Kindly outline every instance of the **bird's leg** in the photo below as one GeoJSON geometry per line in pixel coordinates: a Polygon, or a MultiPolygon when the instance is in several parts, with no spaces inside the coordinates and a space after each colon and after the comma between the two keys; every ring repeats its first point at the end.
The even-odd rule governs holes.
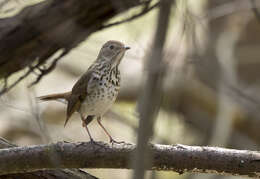
{"type": "Polygon", "coordinates": [[[89,116],[85,119],[83,115],[80,113],[81,118],[82,122],[82,125],[86,130],[89,136],[90,140],[90,142],[94,142],[94,141],[87,126],[89,122],[90,123],[92,121],[94,116],[89,116]],[[88,119],[88,117],[91,117],[91,119],[88,119]]]}
{"type": "Polygon", "coordinates": [[[113,139],[111,136],[102,124],[101,122],[101,118],[100,115],[97,119],[98,123],[105,132],[109,137],[110,139],[110,143],[114,143],[121,144],[119,143],[124,143],[126,142],[122,141],[119,142],[113,139]]]}

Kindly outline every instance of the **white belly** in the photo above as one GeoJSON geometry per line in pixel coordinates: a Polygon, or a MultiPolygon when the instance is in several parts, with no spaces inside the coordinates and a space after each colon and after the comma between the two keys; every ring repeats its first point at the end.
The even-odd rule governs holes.
{"type": "Polygon", "coordinates": [[[109,88],[109,91],[105,86],[101,87],[97,90],[91,94],[87,96],[85,101],[82,103],[81,108],[81,112],[85,115],[92,115],[101,116],[112,106],[116,99],[118,92],[113,89],[114,88],[109,88]]]}

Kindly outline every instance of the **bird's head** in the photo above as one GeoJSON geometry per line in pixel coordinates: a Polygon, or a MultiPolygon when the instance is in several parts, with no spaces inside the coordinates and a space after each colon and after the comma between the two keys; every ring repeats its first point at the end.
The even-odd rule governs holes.
{"type": "Polygon", "coordinates": [[[131,48],[124,45],[124,44],[118,41],[113,40],[109,40],[111,41],[106,42],[102,47],[99,53],[99,55],[98,59],[104,61],[107,63],[111,64],[112,68],[119,65],[124,55],[126,50],[130,49],[131,48]]]}

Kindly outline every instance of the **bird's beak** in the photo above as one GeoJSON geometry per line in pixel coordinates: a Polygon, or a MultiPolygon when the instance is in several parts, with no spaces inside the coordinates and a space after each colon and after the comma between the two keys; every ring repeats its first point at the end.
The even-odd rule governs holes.
{"type": "Polygon", "coordinates": [[[130,49],[131,48],[127,46],[123,48],[125,49],[125,51],[130,49]]]}

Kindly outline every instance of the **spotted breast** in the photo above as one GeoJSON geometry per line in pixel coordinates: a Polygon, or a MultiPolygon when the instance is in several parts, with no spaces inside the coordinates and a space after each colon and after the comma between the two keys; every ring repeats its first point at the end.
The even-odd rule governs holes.
{"type": "Polygon", "coordinates": [[[111,69],[110,70],[108,66],[106,70],[95,70],[94,69],[92,77],[93,76],[90,80],[89,84],[88,91],[92,91],[86,96],[86,98],[84,101],[81,105],[81,109],[80,110],[83,114],[85,116],[89,115],[102,116],[111,106],[115,101],[117,97],[119,91],[120,85],[120,73],[117,66],[116,68],[111,69]]]}

